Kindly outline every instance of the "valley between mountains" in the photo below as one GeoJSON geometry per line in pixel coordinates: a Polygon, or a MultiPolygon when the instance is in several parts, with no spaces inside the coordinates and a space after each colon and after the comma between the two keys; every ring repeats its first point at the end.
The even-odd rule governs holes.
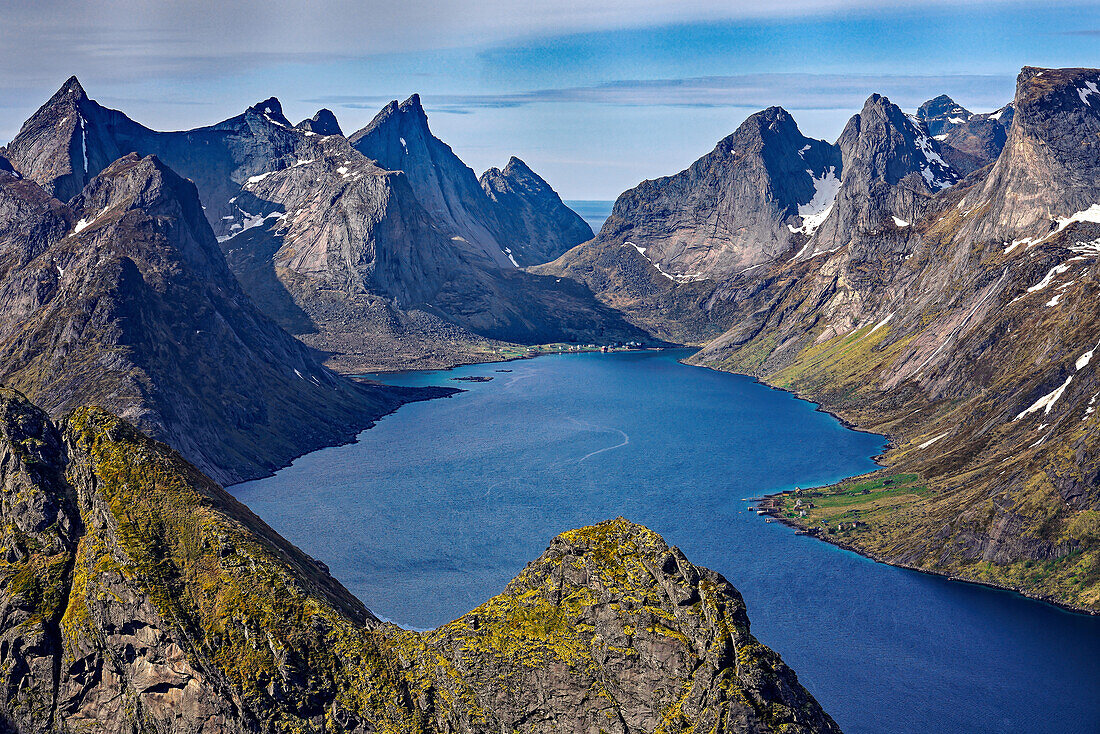
{"type": "Polygon", "coordinates": [[[686,170],[625,191],[597,234],[519,157],[478,176],[432,131],[419,96],[387,104],[365,128],[347,136],[329,109],[294,125],[273,97],[213,126],[158,132],[92,100],[73,76],[33,115],[0,154],[0,608],[0,728],[14,731],[359,732],[575,731],[580,732],[828,732],[840,730],[777,655],[753,638],[740,594],[719,573],[696,567],[654,533],[621,518],[561,535],[500,594],[455,622],[423,634],[382,623],[313,559],[289,543],[218,486],[269,474],[305,452],[344,442],[406,402],[450,396],[454,389],[389,387],[356,376],[372,370],[439,368],[536,351],[542,345],[691,345],[691,364],[750,375],[817,402],[854,425],[892,439],[875,475],[771,498],[772,512],[793,525],[886,562],[1011,588],[1079,610],[1100,612],[1100,356],[1100,70],[1023,68],[1014,99],[993,113],[974,114],[941,95],[911,114],[873,93],[834,143],[805,137],[782,107],[759,111],[686,170]]]}

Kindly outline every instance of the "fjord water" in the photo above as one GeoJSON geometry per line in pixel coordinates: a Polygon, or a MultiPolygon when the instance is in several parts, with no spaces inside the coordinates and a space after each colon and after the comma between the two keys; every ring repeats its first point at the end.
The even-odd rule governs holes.
{"type": "Polygon", "coordinates": [[[551,356],[502,364],[379,376],[391,384],[460,386],[467,391],[446,399],[406,405],[348,445],[314,452],[269,478],[233,486],[231,491],[286,537],[323,562],[377,614],[407,626],[425,628],[448,622],[497,593],[561,531],[619,515],[650,526],[695,562],[722,572],[744,595],[755,635],[778,652],[847,733],[1100,732],[1100,619],[1074,615],[1016,595],[878,564],[758,517],[741,499],[780,489],[829,482],[876,468],[870,458],[885,446],[880,436],[850,431],[810,404],[742,377],[679,364],[686,351],[551,356]],[[493,377],[489,382],[451,381],[464,375],[493,377]]]}
{"type": "Polygon", "coordinates": [[[571,200],[563,202],[588,223],[594,233],[598,234],[605,221],[610,215],[613,208],[614,202],[605,200],[571,200]]]}

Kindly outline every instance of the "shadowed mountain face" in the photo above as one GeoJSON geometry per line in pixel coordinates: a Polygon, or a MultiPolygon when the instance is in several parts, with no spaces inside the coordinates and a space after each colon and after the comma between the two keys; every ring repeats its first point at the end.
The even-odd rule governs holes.
{"type": "Polygon", "coordinates": [[[925,125],[929,134],[941,141],[952,130],[966,123],[974,114],[959,105],[947,95],[940,95],[925,102],[917,109],[917,116],[925,125]]]}
{"type": "Polygon", "coordinates": [[[264,475],[305,451],[352,438],[359,430],[408,399],[398,390],[355,384],[328,371],[313,352],[286,334],[250,303],[230,271],[203,214],[194,184],[177,176],[156,158],[130,154],[94,176],[66,205],[31,181],[0,172],[0,297],[6,317],[0,322],[0,382],[24,391],[56,416],[87,404],[114,410],[171,444],[215,477],[228,482],[264,475]]]}
{"type": "Polygon", "coordinates": [[[312,118],[304,120],[297,125],[295,128],[318,135],[326,136],[333,135],[344,135],[334,114],[330,110],[323,108],[316,113],[312,118]]]}
{"type": "Polygon", "coordinates": [[[542,259],[590,236],[590,231],[535,174],[513,165],[495,202],[449,148],[432,136],[418,98],[388,106],[369,127],[352,138],[372,155],[369,159],[342,137],[334,116],[325,109],[295,128],[284,118],[278,99],[268,99],[221,123],[187,132],[154,132],[89,99],[74,77],[34,115],[6,151],[16,170],[67,200],[121,154],[155,155],[196,184],[205,212],[236,276],[259,308],[311,345],[332,354],[333,364],[351,371],[422,364],[439,368],[463,359],[486,359],[499,352],[500,342],[625,341],[645,337],[574,283],[526,275],[515,266],[542,259]]]}
{"type": "Polygon", "coordinates": [[[470,249],[470,255],[503,269],[514,268],[494,231],[495,225],[491,202],[481,188],[473,171],[456,156],[450,147],[435,137],[428,128],[427,118],[417,94],[402,103],[391,102],[364,128],[348,138],[354,148],[383,168],[404,173],[417,199],[443,233],[466,241],[470,249]]]}
{"type": "Polygon", "coordinates": [[[588,224],[575,212],[564,204],[554,190],[521,160],[513,156],[509,160],[504,169],[490,168],[479,179],[480,185],[493,203],[498,235],[512,261],[521,265],[533,265],[550,261],[577,244],[592,239],[593,233],[588,224]]]}
{"type": "Polygon", "coordinates": [[[319,564],[286,541],[178,454],[103,411],[83,408],[58,425],[16,392],[0,389],[0,533],[10,556],[0,567],[1,638],[10,664],[0,671],[0,712],[7,728],[18,732],[168,730],[182,734],[225,734],[264,731],[410,732],[501,731],[540,732],[551,721],[555,731],[631,734],[689,726],[732,732],[839,732],[838,728],[776,654],[752,637],[743,598],[720,574],[695,566],[653,532],[620,519],[562,534],[499,595],[443,628],[421,634],[381,623],[319,564]]]}
{"type": "Polygon", "coordinates": [[[593,237],[591,230],[578,215],[567,207],[549,185],[514,156],[503,170],[490,169],[479,180],[448,146],[431,133],[419,96],[414,95],[401,104],[393,100],[365,127],[348,139],[356,149],[385,169],[404,172],[418,200],[442,232],[465,241],[477,255],[503,269],[537,264],[551,260],[570,248],[593,237]]]}
{"type": "MultiPolygon", "coordinates": [[[[1100,609],[1100,535],[1094,520],[1100,508],[1100,451],[1094,352],[1100,339],[1096,284],[1100,223],[1100,70],[1024,68],[1013,104],[986,119],[1013,119],[997,161],[961,178],[922,121],[908,117],[883,97],[873,96],[841,135],[842,174],[836,200],[806,245],[792,256],[711,281],[675,282],[627,248],[600,247],[608,231],[655,226],[647,215],[607,225],[599,238],[537,271],[577,277],[652,333],[689,335],[707,343],[694,362],[751,374],[821,402],[854,423],[894,437],[894,446],[883,459],[897,486],[886,500],[874,492],[826,528],[823,515],[809,514],[815,531],[888,561],[995,583],[1081,607],[1100,609]]],[[[954,127],[948,136],[973,123],[976,115],[954,127]]]]}

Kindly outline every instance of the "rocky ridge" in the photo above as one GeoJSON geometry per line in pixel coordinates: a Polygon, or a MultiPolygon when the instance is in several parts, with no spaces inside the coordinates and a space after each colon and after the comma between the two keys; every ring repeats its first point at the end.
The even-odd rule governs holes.
{"type": "Polygon", "coordinates": [[[7,728],[16,732],[149,730],[199,733],[270,731],[409,732],[499,731],[642,732],[706,729],[736,732],[838,732],[837,728],[781,660],[751,635],[741,596],[719,574],[694,566],[652,532],[621,519],[562,534],[498,596],[447,626],[422,634],[381,623],[312,559],[288,543],[179,455],[105,412],[83,408],[57,426],[15,391],[0,390],[0,510],[3,514],[0,600],[5,610],[0,628],[3,686],[0,705],[7,728]]]}
{"type": "MultiPolygon", "coordinates": [[[[536,186],[532,173],[500,203],[489,198],[470,170],[429,129],[419,100],[387,107],[375,122],[352,138],[376,158],[370,160],[341,137],[336,119],[327,109],[295,128],[284,116],[278,100],[272,97],[221,123],[188,131],[165,133],[153,131],[91,100],[73,77],[27,123],[5,151],[16,170],[66,201],[109,164],[126,154],[155,155],[175,171],[195,182],[207,217],[248,295],[280,324],[312,346],[333,354],[330,365],[354,372],[420,363],[435,366],[488,359],[512,342],[621,341],[646,338],[574,284],[525,276],[510,259],[554,241],[559,225],[576,218],[546,185],[536,186]],[[399,140],[408,140],[422,167],[394,157],[391,148],[404,152],[399,140]],[[284,249],[283,236],[289,233],[296,243],[284,249]],[[304,239],[298,235],[306,225],[316,226],[304,239]],[[304,177],[324,171],[316,185],[304,177]]],[[[575,237],[589,236],[586,225],[575,237]]]]}
{"type": "Polygon", "coordinates": [[[0,382],[24,390],[56,417],[89,403],[113,410],[170,443],[220,481],[233,482],[266,474],[306,451],[350,439],[374,420],[421,393],[358,384],[329,372],[316,354],[289,336],[252,304],[231,274],[203,213],[194,184],[177,176],[157,158],[130,154],[97,174],[66,204],[52,197],[32,181],[0,172],[0,295],[6,317],[0,324],[0,382]]]}

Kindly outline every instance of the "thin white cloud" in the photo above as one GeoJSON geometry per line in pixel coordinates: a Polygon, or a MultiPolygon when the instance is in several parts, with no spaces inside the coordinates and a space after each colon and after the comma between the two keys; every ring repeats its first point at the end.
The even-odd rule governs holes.
{"type": "MultiPolygon", "coordinates": [[[[938,94],[947,93],[966,106],[979,110],[998,108],[1012,99],[1015,79],[1009,75],[826,75],[783,73],[645,80],[625,80],[593,85],[500,94],[424,95],[425,104],[435,111],[463,113],[478,109],[510,108],[541,104],[596,104],[617,106],[724,107],[755,109],[778,105],[794,110],[858,110],[871,93],[885,94],[902,107],[911,108],[938,94]]],[[[307,102],[370,110],[388,101],[380,96],[336,96],[314,97],[307,102]]]]}

